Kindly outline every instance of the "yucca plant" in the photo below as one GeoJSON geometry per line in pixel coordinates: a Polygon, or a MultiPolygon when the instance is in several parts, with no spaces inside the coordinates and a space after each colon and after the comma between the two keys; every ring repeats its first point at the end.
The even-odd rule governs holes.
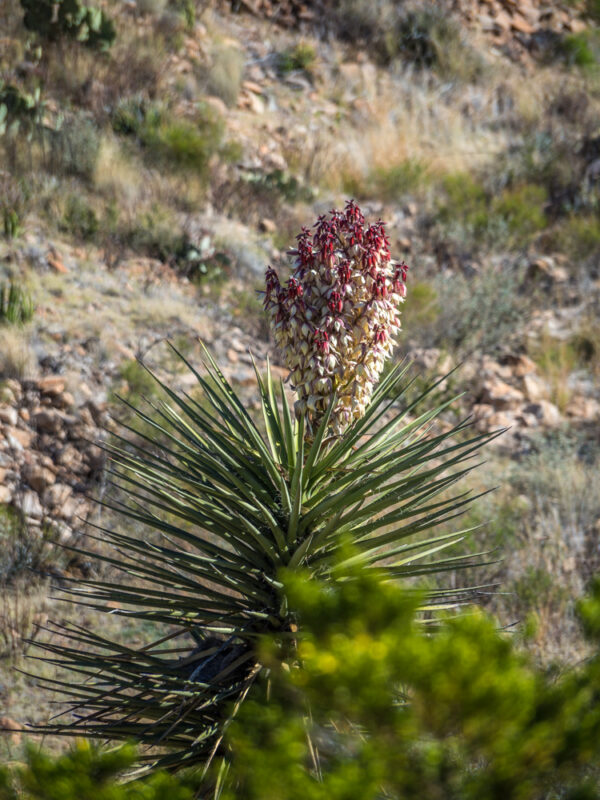
{"type": "Polygon", "coordinates": [[[16,283],[12,281],[10,283],[0,284],[0,323],[22,325],[30,321],[34,313],[34,306],[31,297],[28,292],[16,283]]]}
{"type": "MultiPolygon", "coordinates": [[[[469,532],[437,533],[432,529],[459,516],[472,499],[468,492],[451,494],[451,486],[472,468],[472,459],[490,435],[470,432],[468,421],[436,430],[432,425],[448,404],[419,412],[433,386],[409,402],[409,364],[393,367],[374,388],[398,328],[398,308],[403,298],[406,266],[391,262],[382,223],[366,229],[357,207],[350,203],[345,211],[320,221],[312,240],[305,230],[295,253],[295,273],[284,288],[270,269],[264,300],[286,360],[292,360],[298,399],[294,407],[283,382],[255,370],[263,417],[254,421],[208,351],[199,371],[186,361],[203,395],[177,393],[160,381],[165,399],[147,411],[132,407],[144,431],[125,425],[110,447],[113,480],[122,493],[110,506],[149,532],[143,539],[131,530],[101,529],[97,535],[113,552],[99,557],[123,577],[80,580],[68,590],[74,603],[165,628],[162,637],[140,648],[74,624],[52,626],[61,637],[45,643],[45,658],[75,674],[41,682],[70,696],[72,718],[43,728],[59,734],[137,741],[149,746],[143,757],[149,765],[174,769],[193,764],[206,766],[222,747],[224,729],[262,671],[256,642],[263,633],[274,633],[292,648],[300,620],[288,603],[279,571],[301,569],[324,580],[344,580],[350,567],[379,568],[393,581],[434,575],[479,563],[485,555],[444,554],[469,532]]],[[[459,605],[471,591],[431,586],[424,612],[459,605]]]]}

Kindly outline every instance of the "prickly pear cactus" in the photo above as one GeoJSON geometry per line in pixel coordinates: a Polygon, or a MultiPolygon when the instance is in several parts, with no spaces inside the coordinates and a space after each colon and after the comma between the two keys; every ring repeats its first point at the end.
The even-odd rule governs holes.
{"type": "Polygon", "coordinates": [[[26,28],[39,34],[43,38],[53,42],[62,38],[70,38],[80,42],[89,47],[100,50],[108,50],[116,38],[116,32],[113,22],[100,8],[83,5],[79,0],[21,0],[21,5],[25,11],[24,22],[26,28]]]}

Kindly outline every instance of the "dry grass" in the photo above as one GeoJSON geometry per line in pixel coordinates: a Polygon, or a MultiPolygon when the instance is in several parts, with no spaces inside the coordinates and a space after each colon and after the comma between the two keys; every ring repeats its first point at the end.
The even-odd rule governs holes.
{"type": "Polygon", "coordinates": [[[27,328],[23,329],[4,326],[0,326],[0,378],[10,378],[23,379],[33,377],[37,370],[37,360],[31,345],[30,332],[27,328]]]}

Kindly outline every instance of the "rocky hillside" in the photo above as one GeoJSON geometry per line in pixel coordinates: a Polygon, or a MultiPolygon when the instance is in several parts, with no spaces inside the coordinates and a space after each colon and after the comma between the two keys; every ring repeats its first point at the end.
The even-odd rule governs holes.
{"type": "MultiPolygon", "coordinates": [[[[481,501],[469,522],[485,523],[478,542],[505,555],[485,576],[504,591],[485,598],[506,624],[533,615],[539,626],[535,645],[543,658],[578,657],[581,642],[573,621],[573,601],[599,564],[600,501],[594,488],[600,478],[600,220],[598,213],[600,162],[600,7],[596,2],[546,3],[535,0],[459,0],[430,4],[376,0],[104,0],[102,33],[27,23],[20,0],[7,0],[0,10],[0,511],[0,580],[17,593],[33,580],[57,582],[91,568],[59,545],[79,546],[89,521],[118,525],[95,501],[104,497],[107,476],[101,444],[115,417],[128,422],[127,405],[159,393],[138,359],[164,380],[186,390],[194,386],[167,341],[193,362],[205,341],[252,408],[256,400],[250,350],[262,367],[268,353],[278,367],[257,295],[267,263],[281,265],[301,226],[354,196],[369,218],[387,221],[394,256],[410,263],[410,281],[398,357],[411,356],[423,381],[462,365],[439,389],[438,397],[462,392],[454,413],[472,414],[478,429],[509,428],[490,451],[488,467],[472,477],[473,491],[502,487],[481,501]]],[[[25,615],[0,605],[0,653],[15,655],[48,594],[38,587],[25,615]]],[[[28,716],[23,684],[1,676],[0,695],[11,715],[28,716]]]]}

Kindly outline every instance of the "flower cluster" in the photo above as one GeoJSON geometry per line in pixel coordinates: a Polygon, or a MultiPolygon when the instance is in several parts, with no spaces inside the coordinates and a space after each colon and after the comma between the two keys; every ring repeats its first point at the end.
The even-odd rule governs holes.
{"type": "Polygon", "coordinates": [[[337,401],[332,416],[333,431],[339,435],[353,420],[362,417],[400,329],[399,308],[405,297],[407,265],[392,261],[384,225],[381,221],[366,227],[364,217],[356,204],[350,200],[343,211],[333,210],[329,216],[320,216],[312,233],[305,227],[297,238],[297,247],[289,253],[295,257],[292,274],[286,284],[281,283],[275,270],[270,267],[266,273],[265,309],[268,313],[274,338],[290,370],[291,384],[298,393],[296,414],[305,414],[313,430],[327,408],[333,391],[337,390],[337,401]]]}

